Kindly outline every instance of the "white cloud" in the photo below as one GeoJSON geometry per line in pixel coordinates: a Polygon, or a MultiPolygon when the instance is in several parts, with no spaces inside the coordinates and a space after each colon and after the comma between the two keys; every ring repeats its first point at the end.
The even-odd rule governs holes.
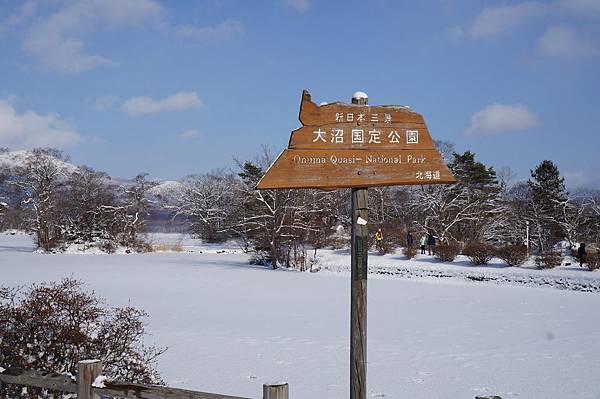
{"type": "Polygon", "coordinates": [[[91,97],[85,99],[86,104],[91,105],[95,110],[100,111],[104,111],[112,108],[118,100],[118,98],[114,96],[103,96],[95,98],[91,97]]]}
{"type": "Polygon", "coordinates": [[[565,179],[565,185],[568,190],[587,189],[600,189],[600,177],[597,172],[597,168],[590,166],[589,167],[579,168],[572,168],[567,170],[562,174],[565,179]]]}
{"type": "Polygon", "coordinates": [[[292,8],[297,11],[302,12],[306,11],[310,6],[311,4],[311,0],[284,0],[284,3],[288,6],[292,8]]]}
{"type": "Polygon", "coordinates": [[[205,41],[213,41],[227,39],[239,33],[243,32],[243,26],[240,21],[228,20],[212,26],[198,27],[188,25],[178,28],[177,32],[180,36],[191,39],[205,41]]]}
{"type": "Polygon", "coordinates": [[[61,148],[75,145],[81,141],[81,137],[75,128],[61,118],[58,114],[52,113],[45,115],[41,115],[31,111],[27,111],[21,114],[17,113],[13,105],[8,101],[4,100],[0,100],[0,145],[18,149],[49,146],[61,148]]]}
{"type": "Polygon", "coordinates": [[[160,100],[155,100],[146,96],[135,97],[127,100],[121,105],[121,110],[132,115],[150,114],[164,112],[187,109],[190,108],[198,108],[203,106],[203,102],[198,96],[196,92],[180,92],[160,100]]]}
{"type": "Polygon", "coordinates": [[[471,123],[465,133],[470,136],[483,136],[529,129],[539,124],[539,118],[524,105],[508,105],[496,103],[488,106],[471,117],[471,123]]]}
{"type": "Polygon", "coordinates": [[[194,140],[199,138],[203,136],[202,135],[201,132],[195,129],[190,129],[186,130],[178,135],[179,139],[188,141],[190,140],[194,140]]]}
{"type": "Polygon", "coordinates": [[[561,8],[572,13],[586,15],[600,13],[600,0],[561,0],[560,3],[561,8]]]}
{"type": "Polygon", "coordinates": [[[61,72],[79,72],[102,66],[117,66],[118,62],[98,54],[87,54],[84,50],[84,43],[82,39],[85,35],[100,28],[106,28],[114,30],[138,24],[158,17],[163,12],[161,7],[155,0],[86,0],[88,1],[69,2],[60,10],[34,25],[24,45],[26,51],[46,66],[61,72]]]}
{"type": "Polygon", "coordinates": [[[12,29],[24,23],[36,14],[38,8],[38,4],[37,0],[29,0],[19,6],[17,10],[2,21],[0,21],[0,36],[7,33],[12,29]]]}
{"type": "Polygon", "coordinates": [[[492,37],[510,34],[529,19],[543,15],[548,10],[548,5],[534,1],[508,6],[494,6],[484,8],[477,16],[469,28],[465,29],[459,26],[450,28],[449,32],[454,39],[467,35],[472,38],[477,39],[488,37],[492,37]]]}
{"type": "Polygon", "coordinates": [[[578,37],[574,31],[569,28],[560,26],[556,26],[548,28],[539,40],[539,48],[542,53],[549,56],[558,57],[573,57],[589,55],[593,54],[597,52],[597,48],[593,45],[578,37]]]}

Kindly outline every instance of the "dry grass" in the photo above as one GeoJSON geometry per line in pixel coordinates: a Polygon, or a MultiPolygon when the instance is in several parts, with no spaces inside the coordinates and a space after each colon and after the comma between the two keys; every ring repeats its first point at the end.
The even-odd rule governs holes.
{"type": "Polygon", "coordinates": [[[152,244],[152,249],[156,252],[182,252],[184,251],[183,247],[181,243],[171,244],[159,243],[161,244],[152,244]]]}

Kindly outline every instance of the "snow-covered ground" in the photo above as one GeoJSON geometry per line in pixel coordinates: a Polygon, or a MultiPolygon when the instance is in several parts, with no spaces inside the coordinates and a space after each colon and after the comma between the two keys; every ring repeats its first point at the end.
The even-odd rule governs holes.
{"type": "MultiPolygon", "coordinates": [[[[234,246],[199,245],[188,237],[152,236],[153,243],[181,243],[184,252],[118,255],[47,255],[34,253],[28,235],[0,235],[0,285],[16,285],[74,276],[82,279],[112,305],[134,304],[150,313],[149,326],[153,342],[170,348],[160,359],[159,370],[171,386],[260,398],[262,382],[282,380],[289,382],[292,398],[348,398],[349,282],[346,269],[349,257],[346,251],[320,251],[320,273],[302,273],[283,270],[274,271],[247,265],[247,256],[234,246]]],[[[368,391],[371,398],[465,398],[495,394],[507,398],[600,398],[600,297],[598,293],[512,285],[512,281],[479,282],[465,277],[468,273],[484,276],[543,276],[556,279],[598,281],[600,274],[566,266],[558,270],[540,271],[529,268],[501,268],[498,264],[474,269],[461,259],[454,265],[436,264],[429,256],[407,262],[402,255],[370,256],[369,298],[368,391]],[[430,271],[454,275],[449,278],[432,278],[430,271]],[[381,273],[381,271],[410,270],[410,275],[381,273]]]]}

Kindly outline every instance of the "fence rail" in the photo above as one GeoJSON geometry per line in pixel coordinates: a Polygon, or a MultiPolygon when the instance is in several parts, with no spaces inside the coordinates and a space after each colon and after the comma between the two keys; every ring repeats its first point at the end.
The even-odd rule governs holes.
{"type": "MultiPolygon", "coordinates": [[[[77,380],[67,375],[44,371],[26,370],[15,368],[9,368],[0,373],[0,385],[3,383],[42,388],[70,393],[78,393],[78,399],[95,399],[106,396],[133,399],[250,399],[250,398],[203,392],[182,389],[155,385],[105,381],[99,386],[94,386],[94,381],[101,373],[102,367],[100,361],[83,361],[79,363],[77,380]]],[[[263,399],[289,399],[289,389],[287,383],[263,384],[263,399]]]]}

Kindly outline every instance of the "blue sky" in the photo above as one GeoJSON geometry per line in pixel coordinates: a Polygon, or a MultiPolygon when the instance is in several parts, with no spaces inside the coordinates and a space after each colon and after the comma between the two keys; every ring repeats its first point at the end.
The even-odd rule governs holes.
{"type": "Polygon", "coordinates": [[[368,92],[371,104],[407,104],[424,116],[434,139],[452,141],[458,151],[473,150],[482,161],[499,169],[508,166],[523,180],[543,158],[555,161],[571,186],[600,187],[600,76],[600,0],[583,0],[475,2],[446,0],[415,2],[383,0],[361,1],[271,0],[252,1],[230,0],[164,1],[152,0],[103,0],[69,1],[0,1],[0,146],[21,149],[42,145],[63,148],[77,164],[85,164],[118,177],[130,177],[140,172],[149,172],[153,178],[177,178],[233,165],[233,158],[253,159],[263,143],[277,153],[286,146],[291,130],[300,126],[297,117],[302,89],[309,89],[315,102],[348,101],[355,90],[368,92]]]}

